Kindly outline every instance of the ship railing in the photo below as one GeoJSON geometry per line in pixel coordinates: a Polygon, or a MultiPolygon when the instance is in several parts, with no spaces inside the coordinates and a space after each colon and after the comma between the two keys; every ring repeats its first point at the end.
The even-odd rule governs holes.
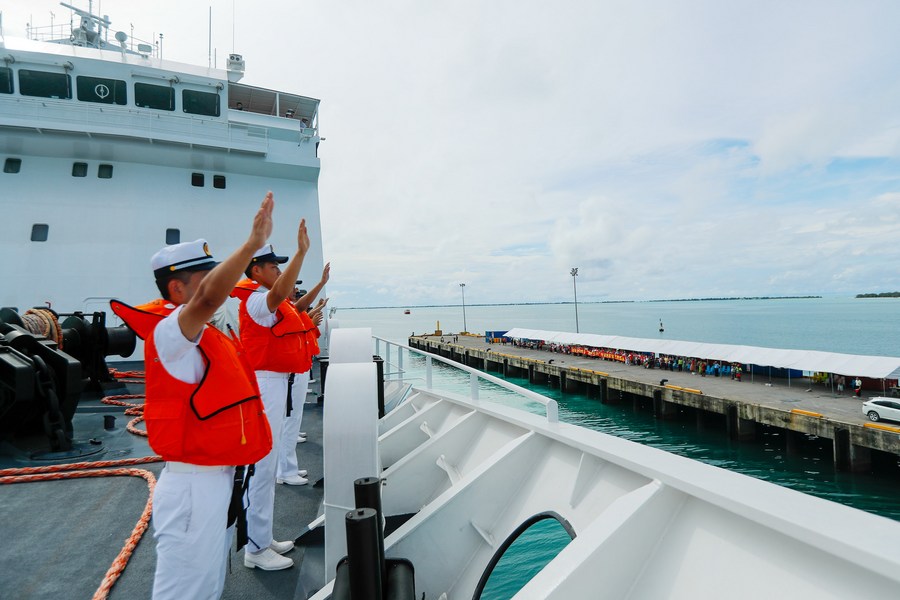
{"type": "Polygon", "coordinates": [[[438,362],[469,374],[470,393],[471,399],[478,402],[481,383],[489,383],[505,389],[523,397],[527,400],[543,405],[548,423],[558,423],[558,404],[555,400],[515,385],[505,380],[443,357],[399,343],[375,336],[373,336],[375,343],[375,353],[383,358],[385,364],[397,368],[400,373],[404,373],[404,351],[408,356],[417,355],[423,356],[425,363],[425,388],[429,390],[434,389],[434,361],[438,362]],[[396,353],[396,365],[392,362],[396,353]],[[382,356],[382,344],[385,348],[382,356]]]}
{"type": "Polygon", "coordinates": [[[192,144],[203,143],[243,151],[264,153],[268,151],[269,139],[268,127],[226,122],[213,119],[145,111],[113,105],[72,102],[63,103],[38,99],[15,97],[0,102],[3,107],[0,123],[23,127],[32,127],[44,130],[74,131],[115,136],[136,137],[192,144]]]}
{"type": "MultiPolygon", "coordinates": [[[[72,21],[61,22],[48,25],[26,26],[26,38],[35,41],[69,45],[82,45],[77,37],[78,28],[73,29],[72,21]]],[[[126,41],[126,51],[132,54],[138,54],[157,57],[159,53],[159,43],[135,37],[131,34],[126,41]],[[150,49],[146,51],[142,51],[146,48],[150,49]]],[[[121,45],[117,40],[109,41],[109,27],[102,27],[102,33],[96,32],[98,42],[103,42],[92,46],[114,51],[120,51],[121,45]]]]}

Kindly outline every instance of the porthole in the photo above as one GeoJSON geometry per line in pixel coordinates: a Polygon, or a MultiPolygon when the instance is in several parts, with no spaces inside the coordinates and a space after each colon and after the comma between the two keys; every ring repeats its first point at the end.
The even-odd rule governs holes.
{"type": "Polygon", "coordinates": [[[213,187],[217,189],[226,189],[226,177],[223,175],[213,175],[213,187]]]}
{"type": "Polygon", "coordinates": [[[19,173],[21,168],[22,160],[17,158],[7,158],[4,163],[4,173],[19,173]]]}
{"type": "Polygon", "coordinates": [[[197,187],[204,187],[205,183],[205,178],[203,173],[192,173],[191,182],[192,186],[197,187]]]}
{"type": "Polygon", "coordinates": [[[72,177],[87,177],[87,163],[81,162],[74,162],[72,168],[72,177]]]}
{"type": "Polygon", "coordinates": [[[107,179],[111,179],[113,175],[113,165],[109,164],[100,164],[98,167],[98,178],[107,179]]]}
{"type": "Polygon", "coordinates": [[[521,524],[500,546],[492,557],[480,579],[473,595],[473,600],[509,600],[566,547],[575,537],[575,532],[569,523],[559,515],[552,511],[535,515],[521,524]]]}
{"type": "Polygon", "coordinates": [[[165,242],[167,245],[171,245],[180,243],[180,230],[176,228],[168,228],[166,231],[165,242]]]}
{"type": "Polygon", "coordinates": [[[31,234],[31,241],[36,242],[43,242],[47,241],[49,232],[49,224],[33,224],[31,234]]]}

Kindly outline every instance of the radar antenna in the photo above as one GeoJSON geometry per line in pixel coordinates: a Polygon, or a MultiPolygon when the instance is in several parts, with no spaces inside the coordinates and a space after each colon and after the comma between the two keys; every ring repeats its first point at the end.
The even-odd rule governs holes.
{"type": "Polygon", "coordinates": [[[72,29],[72,33],[71,40],[74,45],[95,47],[99,48],[102,42],[104,28],[108,31],[111,24],[109,18],[92,14],[92,0],[89,4],[89,11],[85,11],[74,6],[60,1],[60,5],[69,9],[79,16],[81,19],[80,27],[72,29]]]}

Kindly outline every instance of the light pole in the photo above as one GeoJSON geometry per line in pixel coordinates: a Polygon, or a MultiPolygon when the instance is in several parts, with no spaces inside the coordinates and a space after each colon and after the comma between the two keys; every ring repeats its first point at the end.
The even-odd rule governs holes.
{"type": "Polygon", "coordinates": [[[467,333],[466,315],[465,310],[465,296],[464,292],[466,283],[459,283],[462,295],[462,306],[464,322],[464,332],[467,333]]]}
{"type": "Polygon", "coordinates": [[[571,268],[570,274],[573,278],[574,303],[575,307],[576,333],[579,333],[578,313],[577,306],[577,293],[576,278],[578,274],[578,268],[571,268]]]}

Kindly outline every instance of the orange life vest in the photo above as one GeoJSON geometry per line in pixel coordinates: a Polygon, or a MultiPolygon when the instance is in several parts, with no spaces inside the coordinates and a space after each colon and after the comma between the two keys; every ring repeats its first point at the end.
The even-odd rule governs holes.
{"type": "Polygon", "coordinates": [[[318,343],[318,338],[320,337],[320,333],[319,329],[308,315],[306,311],[298,311],[301,319],[305,328],[304,333],[307,350],[311,357],[320,354],[320,349],[318,343]]]}
{"type": "Polygon", "coordinates": [[[311,369],[312,357],[307,346],[306,326],[299,311],[287,300],[282,301],[276,308],[275,314],[276,322],[272,327],[263,327],[253,320],[246,308],[247,298],[261,286],[257,282],[247,279],[239,282],[230,295],[240,299],[239,314],[240,336],[250,364],[256,370],[264,370],[285,373],[302,373],[311,369]]]}
{"type": "Polygon", "coordinates": [[[184,383],[168,373],[159,359],[153,335],[156,326],[176,308],[175,304],[159,299],[135,308],[115,300],[110,303],[113,310],[145,343],[146,397],[144,418],[151,448],[166,460],[202,465],[244,465],[254,463],[267,455],[272,447],[272,435],[261,400],[255,376],[247,362],[238,341],[225,335],[213,327],[205,327],[198,346],[206,368],[199,384],[184,383]]]}

